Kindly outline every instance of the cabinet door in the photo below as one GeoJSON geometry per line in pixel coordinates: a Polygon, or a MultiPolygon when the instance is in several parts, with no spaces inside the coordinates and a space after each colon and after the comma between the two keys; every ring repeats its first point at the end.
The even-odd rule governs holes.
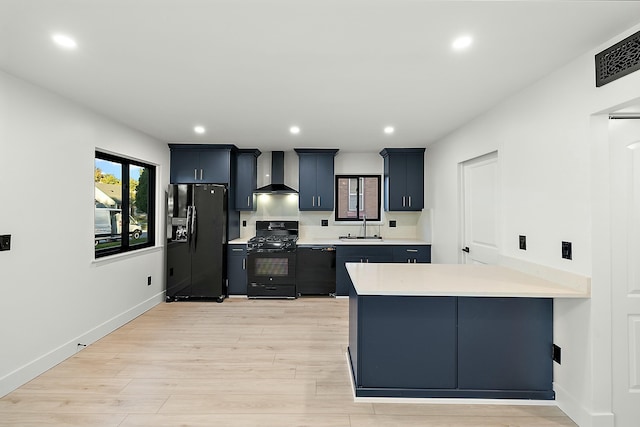
{"type": "Polygon", "coordinates": [[[246,259],[246,245],[229,245],[227,270],[228,278],[228,295],[247,295],[247,282],[246,259]]]}
{"type": "Polygon", "coordinates": [[[316,200],[317,196],[316,192],[317,188],[317,164],[315,155],[307,154],[299,155],[299,210],[316,210],[316,200]]]}
{"type": "Polygon", "coordinates": [[[230,183],[230,150],[222,150],[213,149],[209,150],[198,150],[199,162],[199,168],[197,172],[199,182],[206,183],[213,183],[226,184],[230,183]]]}
{"type": "Polygon", "coordinates": [[[237,169],[235,204],[236,210],[241,211],[254,211],[256,207],[256,195],[252,192],[256,189],[257,173],[256,156],[252,154],[239,154],[237,158],[237,169]]]}
{"type": "Polygon", "coordinates": [[[358,299],[358,331],[359,335],[357,387],[404,389],[432,388],[437,389],[454,389],[456,385],[456,297],[363,296],[358,299]]]}
{"type": "Polygon", "coordinates": [[[551,351],[553,340],[553,300],[546,298],[486,298],[458,297],[458,385],[459,389],[484,390],[552,390],[553,370],[551,351]]]}
{"type": "Polygon", "coordinates": [[[406,210],[418,211],[423,209],[424,205],[424,158],[420,155],[417,154],[413,155],[406,155],[406,182],[406,210]]]}
{"type": "Polygon", "coordinates": [[[406,170],[406,155],[402,153],[395,153],[387,158],[388,166],[385,171],[385,190],[386,201],[385,206],[387,210],[398,211],[406,210],[407,201],[406,188],[406,181],[407,177],[406,170]]]}
{"type": "Polygon", "coordinates": [[[316,161],[316,206],[317,210],[330,211],[334,210],[334,159],[333,155],[318,155],[316,161]]]}
{"type": "Polygon", "coordinates": [[[201,182],[199,179],[199,159],[197,151],[193,150],[171,150],[170,183],[192,183],[201,182]]]}

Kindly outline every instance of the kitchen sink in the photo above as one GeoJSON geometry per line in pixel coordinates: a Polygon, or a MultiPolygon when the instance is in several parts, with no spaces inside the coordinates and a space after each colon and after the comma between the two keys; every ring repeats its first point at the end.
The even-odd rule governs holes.
{"type": "Polygon", "coordinates": [[[383,241],[382,237],[377,235],[371,236],[353,236],[349,235],[347,236],[339,236],[339,239],[343,241],[358,240],[368,240],[383,241]]]}

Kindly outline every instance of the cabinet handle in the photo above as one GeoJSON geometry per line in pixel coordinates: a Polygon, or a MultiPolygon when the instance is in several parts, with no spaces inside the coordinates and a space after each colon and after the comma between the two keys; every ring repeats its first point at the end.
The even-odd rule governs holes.
{"type": "Polygon", "coordinates": [[[405,207],[406,205],[406,198],[407,197],[403,196],[402,201],[402,206],[405,207]]]}
{"type": "Polygon", "coordinates": [[[411,196],[408,196],[408,205],[410,208],[412,204],[411,201],[411,196]]]}
{"type": "Polygon", "coordinates": [[[203,169],[200,169],[200,180],[203,180],[203,169]]]}
{"type": "Polygon", "coordinates": [[[194,169],[194,180],[197,180],[197,169],[194,169]]]}
{"type": "Polygon", "coordinates": [[[246,270],[246,258],[245,258],[241,261],[243,261],[242,264],[242,269],[245,270],[246,270]]]}
{"type": "Polygon", "coordinates": [[[312,196],[312,206],[315,207],[315,196],[312,196]]]}
{"type": "Polygon", "coordinates": [[[407,252],[411,252],[416,253],[419,251],[416,249],[406,249],[407,252]]]}
{"type": "Polygon", "coordinates": [[[247,196],[247,207],[250,207],[250,196],[247,196]]]}
{"type": "Polygon", "coordinates": [[[321,196],[318,196],[318,207],[321,207],[321,196]]]}
{"type": "Polygon", "coordinates": [[[238,251],[243,251],[243,249],[241,248],[232,248],[232,251],[236,251],[240,252],[238,251]]]}

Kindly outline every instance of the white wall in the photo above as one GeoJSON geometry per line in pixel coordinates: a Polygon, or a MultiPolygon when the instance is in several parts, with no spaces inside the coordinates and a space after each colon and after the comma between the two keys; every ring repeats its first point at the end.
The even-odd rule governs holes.
{"type": "Polygon", "coordinates": [[[608,178],[606,132],[602,132],[602,119],[592,119],[592,115],[640,97],[640,71],[600,88],[594,88],[594,54],[639,30],[635,28],[597,47],[525,90],[519,93],[427,149],[426,162],[426,206],[433,208],[433,262],[457,264],[459,257],[459,199],[458,164],[467,160],[495,150],[499,152],[499,236],[501,256],[593,278],[591,300],[556,301],[554,309],[554,342],[562,347],[562,365],[554,364],[554,386],[559,406],[581,426],[611,426],[614,420],[611,412],[610,299],[607,264],[608,203],[606,186],[600,181],[608,178]],[[573,242],[573,261],[561,259],[562,240],[573,242]],[[527,235],[527,251],[518,250],[519,234],[527,235]]]}
{"type": "MultiPolygon", "coordinates": [[[[158,199],[164,207],[164,190],[168,181],[169,152],[167,146],[149,137],[126,128],[62,98],[0,71],[0,184],[3,192],[0,201],[0,234],[12,234],[12,249],[0,254],[0,397],[76,352],[78,343],[90,344],[161,301],[164,287],[164,260],[161,246],[124,256],[94,262],[93,221],[94,187],[93,183],[94,153],[97,148],[158,165],[158,199]],[[152,276],[152,285],[147,287],[147,276],[152,276]]],[[[157,224],[162,224],[163,209],[158,209],[157,224]]]]}
{"type": "MultiPolygon", "coordinates": [[[[334,212],[298,212],[298,196],[272,195],[262,195],[258,197],[256,212],[241,212],[241,221],[247,220],[247,227],[241,227],[241,238],[249,238],[255,235],[255,221],[275,219],[295,220],[300,222],[300,238],[304,239],[321,238],[336,238],[341,235],[346,235],[350,233],[354,235],[362,234],[362,227],[361,223],[336,222],[334,212]],[[328,220],[328,226],[322,228],[320,220],[328,220]]],[[[422,221],[429,222],[423,218],[430,216],[430,211],[418,212],[384,212],[383,202],[381,198],[381,221],[367,223],[368,234],[378,234],[386,238],[421,238],[430,242],[430,234],[420,234],[418,230],[418,223],[422,221]],[[396,220],[396,228],[389,227],[389,220],[396,220]]],[[[384,164],[383,159],[378,152],[351,152],[340,150],[334,160],[334,171],[335,175],[344,174],[377,174],[382,176],[384,171],[384,164]]],[[[299,180],[298,155],[293,151],[286,151],[285,156],[285,184],[295,189],[299,189],[299,180]]],[[[270,174],[271,164],[271,152],[265,152],[258,159],[258,173],[257,186],[261,187],[270,183],[270,178],[265,175],[270,174]]]]}

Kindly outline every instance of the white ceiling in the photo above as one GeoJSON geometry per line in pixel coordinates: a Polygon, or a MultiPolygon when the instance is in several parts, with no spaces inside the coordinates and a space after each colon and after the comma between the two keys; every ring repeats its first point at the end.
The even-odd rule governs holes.
{"type": "Polygon", "coordinates": [[[428,145],[511,94],[536,81],[563,64],[640,22],[640,1],[535,1],[293,0],[0,0],[0,68],[69,98],[165,142],[231,143],[246,148],[290,150],[294,147],[331,147],[352,151],[377,150],[384,147],[415,147],[428,145]],[[62,51],[49,40],[53,32],[64,32],[76,38],[79,45],[76,51],[62,51]],[[449,48],[453,39],[464,32],[474,36],[474,44],[467,52],[454,52],[449,48]],[[388,124],[397,127],[394,135],[384,135],[381,129],[388,124]],[[207,134],[194,135],[193,125],[205,125],[207,134]],[[303,132],[294,136],[287,131],[295,123],[303,132]]]}

